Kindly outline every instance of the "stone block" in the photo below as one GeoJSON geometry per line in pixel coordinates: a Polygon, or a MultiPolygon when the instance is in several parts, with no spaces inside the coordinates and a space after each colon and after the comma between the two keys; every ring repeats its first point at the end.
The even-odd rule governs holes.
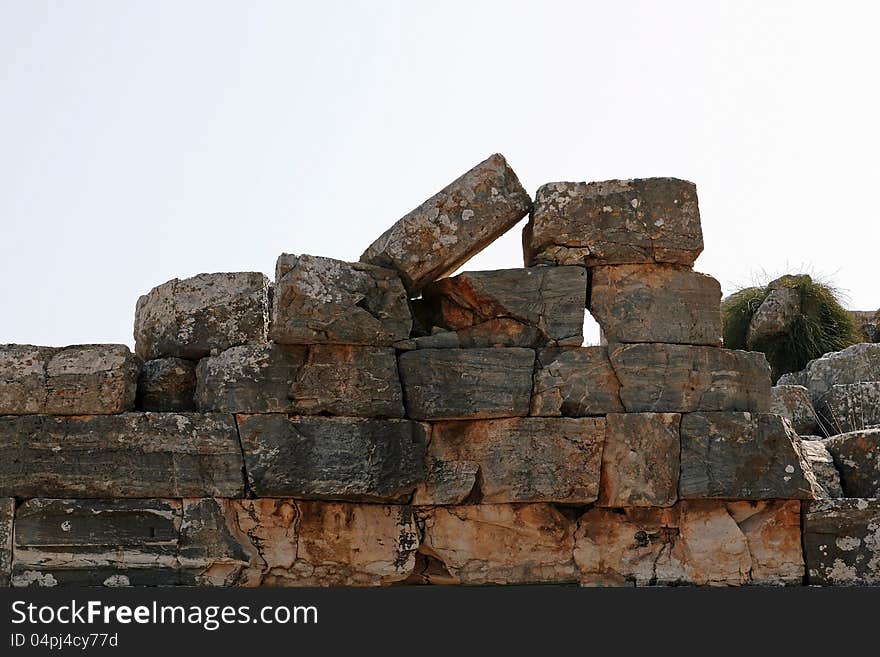
{"type": "Polygon", "coordinates": [[[796,432],[800,435],[815,435],[820,429],[809,391],[805,387],[798,385],[778,385],[771,388],[771,403],[769,411],[788,419],[796,432]]]}
{"type": "Polygon", "coordinates": [[[857,586],[880,585],[880,499],[850,499],[822,499],[805,504],[803,520],[804,532],[804,550],[807,567],[807,583],[813,585],[857,586]]]}
{"type": "Polygon", "coordinates": [[[580,348],[550,348],[537,351],[537,367],[534,378],[534,385],[529,414],[536,416],[563,416],[576,417],[601,415],[624,411],[619,394],[619,383],[612,367],[605,347],[584,347],[580,348]]]}
{"type": "Polygon", "coordinates": [[[6,587],[10,585],[10,578],[12,565],[13,545],[13,525],[15,510],[15,500],[12,498],[0,498],[0,587],[6,587]]]}
{"type": "Polygon", "coordinates": [[[831,435],[861,430],[873,427],[880,427],[880,381],[866,381],[849,384],[835,384],[821,397],[817,404],[818,412],[824,430],[831,435]]]}
{"type": "Polygon", "coordinates": [[[783,375],[777,383],[783,385],[787,384],[802,385],[809,389],[815,406],[820,403],[824,395],[836,385],[846,385],[872,381],[880,381],[880,344],[868,343],[859,343],[837,352],[829,353],[809,362],[803,371],[783,375]]]}
{"type": "Polygon", "coordinates": [[[194,396],[196,385],[196,362],[174,357],[146,361],[142,366],[138,382],[136,406],[140,410],[158,412],[178,412],[195,410],[194,396]]]}
{"type": "Polygon", "coordinates": [[[840,474],[842,490],[846,497],[855,498],[880,498],[880,427],[833,436],[823,441],[824,445],[833,458],[836,467],[840,474]]]}
{"type": "Polygon", "coordinates": [[[833,458],[822,440],[808,440],[802,437],[801,444],[801,450],[806,462],[810,465],[819,487],[817,498],[839,498],[844,497],[841,485],[840,475],[834,464],[833,458]]]}

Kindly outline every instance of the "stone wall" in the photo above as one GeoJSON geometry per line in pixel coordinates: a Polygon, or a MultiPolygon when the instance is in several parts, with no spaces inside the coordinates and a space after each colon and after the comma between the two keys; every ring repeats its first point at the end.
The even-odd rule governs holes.
{"type": "Polygon", "coordinates": [[[204,274],[159,285],[136,302],[135,353],[120,345],[82,345],[58,349],[25,345],[0,345],[0,581],[14,586],[119,585],[309,586],[420,584],[741,585],[860,584],[880,582],[880,502],[869,478],[864,499],[831,498],[823,484],[822,455],[803,447],[789,420],[771,411],[770,371],[762,354],[722,349],[719,283],[692,268],[703,247],[696,188],[686,180],[656,179],[543,185],[533,203],[502,156],[494,154],[403,217],[352,263],[308,255],[280,255],[274,282],[257,273],[204,274]],[[525,216],[523,268],[450,274],[525,216]],[[582,346],[585,307],[603,328],[602,346],[582,346]]]}

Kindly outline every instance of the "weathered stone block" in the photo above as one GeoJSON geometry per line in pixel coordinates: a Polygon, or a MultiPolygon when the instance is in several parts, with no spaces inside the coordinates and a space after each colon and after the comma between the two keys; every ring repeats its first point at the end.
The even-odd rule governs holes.
{"type": "Polygon", "coordinates": [[[880,428],[852,432],[831,437],[822,442],[833,457],[835,465],[840,474],[842,489],[847,498],[880,498],[880,428]]]}
{"type": "Polygon", "coordinates": [[[396,273],[392,270],[361,263],[349,263],[329,258],[306,255],[282,254],[277,261],[275,289],[273,294],[271,336],[275,342],[285,344],[312,344],[325,343],[388,346],[397,341],[409,338],[412,322],[405,290],[396,273]]]}
{"type": "Polygon", "coordinates": [[[822,396],[817,404],[820,418],[825,429],[829,435],[844,433],[880,426],[880,381],[868,381],[850,384],[835,384],[822,396]]]}
{"type": "Polygon", "coordinates": [[[16,512],[15,551],[12,585],[17,587],[71,585],[88,586],[171,585],[180,584],[177,557],[178,537],[181,520],[180,500],[94,500],[32,499],[24,502],[16,512]]]}
{"type": "Polygon", "coordinates": [[[207,496],[237,497],[243,495],[242,458],[233,416],[216,414],[127,413],[119,415],[57,417],[42,415],[0,417],[0,451],[5,455],[0,461],[0,495],[23,497],[42,497],[109,498],[207,496]]]}
{"type": "Polygon", "coordinates": [[[806,462],[810,465],[819,487],[817,498],[839,498],[844,497],[841,485],[840,475],[834,464],[833,458],[823,442],[819,440],[808,440],[802,437],[801,444],[801,450],[806,462]]]}
{"type": "Polygon", "coordinates": [[[798,385],[778,385],[771,388],[771,402],[769,411],[786,418],[790,421],[795,431],[800,435],[815,435],[819,430],[817,415],[813,406],[809,391],[805,387],[798,385]]]}
{"type": "Polygon", "coordinates": [[[804,550],[807,566],[807,583],[814,585],[880,585],[880,499],[818,499],[805,505],[804,514],[804,550]]]}
{"type": "Polygon", "coordinates": [[[437,507],[431,510],[425,521],[424,538],[420,550],[440,562],[446,572],[431,578],[431,583],[485,584],[571,583],[577,581],[577,575],[572,558],[574,523],[553,506],[546,504],[525,504],[521,505],[486,505],[447,507],[437,507]]]}
{"type": "Polygon", "coordinates": [[[534,388],[530,406],[530,414],[537,416],[566,416],[577,417],[619,412],[625,411],[619,397],[619,383],[612,367],[605,347],[584,347],[580,348],[548,348],[537,352],[537,368],[534,378],[534,388]]]}
{"type": "Polygon", "coordinates": [[[245,343],[266,342],[268,326],[269,280],[261,273],[246,272],[242,273],[205,273],[186,279],[174,279],[156,287],[137,301],[134,334],[137,354],[145,360],[172,357],[195,359],[245,343]]]}
{"type": "Polygon", "coordinates": [[[429,349],[406,352],[399,356],[399,366],[408,416],[414,419],[472,419],[523,416],[528,415],[532,386],[532,378],[535,354],[532,349],[515,348],[491,349],[429,349]]]}
{"type": "Polygon", "coordinates": [[[450,274],[516,224],[531,208],[531,199],[502,155],[495,154],[473,168],[399,220],[370,246],[361,256],[360,261],[398,270],[410,296],[416,296],[426,284],[450,274]]]}
{"type": "Polygon", "coordinates": [[[792,287],[773,287],[777,280],[769,284],[770,291],[761,304],[753,314],[747,330],[747,344],[750,349],[759,346],[763,341],[777,337],[789,331],[794,321],[801,314],[801,294],[799,290],[792,287]]]}
{"type": "Polygon", "coordinates": [[[619,510],[593,508],[581,516],[576,533],[574,555],[584,585],[664,585],[687,584],[722,586],[755,584],[762,585],[793,585],[801,583],[804,575],[804,565],[801,550],[800,503],[796,501],[775,500],[756,502],[684,501],[668,509],[634,508],[619,510]]]}
{"type": "Polygon", "coordinates": [[[198,368],[197,404],[201,410],[253,413],[325,414],[370,417],[403,417],[404,410],[395,352],[393,348],[341,345],[323,345],[301,346],[268,344],[239,346],[202,360],[198,368]]]}
{"type": "Polygon", "coordinates": [[[740,411],[767,411],[769,404],[771,383],[769,367],[763,353],[727,350],[704,346],[669,345],[665,344],[631,344],[627,345],[609,345],[610,361],[620,383],[620,399],[627,412],[680,412],[733,410],[740,411]]]}
{"type": "Polygon", "coordinates": [[[578,346],[583,342],[584,310],[586,306],[587,274],[582,267],[537,267],[525,269],[467,272],[429,284],[422,292],[422,303],[428,323],[436,329],[434,334],[417,338],[416,343],[420,348],[491,347],[503,346],[532,347],[553,345],[578,346]]]}
{"type": "Polygon", "coordinates": [[[418,483],[424,479],[424,463],[427,426],[406,420],[377,420],[353,418],[304,417],[269,414],[265,415],[239,415],[237,419],[250,486],[256,495],[362,501],[403,501],[408,499],[418,483]]]}
{"type": "Polygon", "coordinates": [[[609,342],[636,343],[649,342],[720,346],[722,327],[720,311],[721,285],[714,278],[681,267],[643,264],[596,267],[592,269],[590,311],[601,327],[605,339],[609,342]]]}
{"type": "Polygon", "coordinates": [[[787,384],[802,385],[810,390],[814,404],[818,405],[824,395],[830,391],[833,386],[853,384],[870,381],[880,381],[880,344],[860,343],[851,346],[841,351],[829,353],[808,363],[803,371],[783,375],[777,383],[781,385],[787,384]]]}
{"type": "Polygon", "coordinates": [[[12,498],[0,498],[0,587],[4,587],[9,586],[12,563],[13,535],[13,523],[15,511],[15,500],[12,498]]]}
{"type": "Polygon", "coordinates": [[[786,420],[774,414],[755,414],[736,412],[701,413],[684,414],[681,423],[681,469],[679,497],[683,499],[719,498],[755,500],[764,499],[812,499],[817,489],[815,478],[801,451],[799,439],[786,420]]]}
{"type": "Polygon", "coordinates": [[[417,490],[412,502],[417,505],[452,505],[473,502],[485,503],[550,502],[585,504],[595,501],[598,491],[605,421],[600,418],[571,419],[567,418],[511,418],[499,420],[442,422],[433,424],[428,448],[426,480],[417,490]]]}
{"type": "Polygon", "coordinates": [[[525,264],[578,264],[587,266],[640,263],[665,263],[691,265],[704,249],[695,184],[671,177],[586,183],[564,182],[548,183],[538,189],[530,219],[523,231],[525,264]]]}
{"type": "Polygon", "coordinates": [[[136,406],[139,410],[158,412],[175,412],[195,410],[194,396],[196,384],[196,362],[178,358],[163,358],[144,362],[138,381],[136,406]]]}
{"type": "Polygon", "coordinates": [[[52,413],[62,415],[120,413],[133,408],[140,362],[125,345],[78,345],[61,348],[37,347],[30,345],[0,345],[0,414],[52,413]]]}
{"type": "Polygon", "coordinates": [[[609,414],[606,418],[606,439],[602,457],[601,482],[598,505],[612,507],[625,507],[648,506],[663,507],[673,505],[677,499],[680,463],[680,440],[679,433],[681,418],[679,414],[640,413],[636,414],[609,414]]]}

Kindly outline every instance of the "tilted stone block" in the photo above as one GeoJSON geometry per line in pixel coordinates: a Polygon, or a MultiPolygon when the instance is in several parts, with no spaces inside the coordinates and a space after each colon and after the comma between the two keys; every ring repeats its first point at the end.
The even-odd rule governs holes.
{"type": "Polygon", "coordinates": [[[416,296],[426,284],[450,274],[508,230],[527,214],[531,206],[531,199],[502,155],[495,154],[473,168],[399,220],[373,243],[361,256],[360,261],[398,270],[410,296],[416,296]]]}
{"type": "Polygon", "coordinates": [[[12,498],[0,498],[0,587],[4,587],[9,586],[12,563],[13,537],[13,523],[15,511],[15,500],[12,498]]]}
{"type": "Polygon", "coordinates": [[[537,367],[534,379],[534,388],[530,406],[530,414],[536,416],[565,416],[576,417],[606,414],[625,411],[619,396],[619,383],[612,367],[605,347],[583,347],[579,348],[548,348],[537,352],[537,367]]]}
{"type": "Polygon", "coordinates": [[[602,457],[601,482],[598,505],[612,507],[654,506],[659,507],[672,506],[677,499],[679,478],[680,442],[679,432],[681,418],[680,414],[635,413],[631,414],[609,414],[606,418],[606,439],[602,457]]]}
{"type": "Polygon", "coordinates": [[[801,438],[801,450],[806,462],[810,465],[819,487],[816,498],[839,498],[844,497],[841,485],[840,474],[835,466],[833,458],[822,440],[801,438]]]}
{"type": "Polygon", "coordinates": [[[136,386],[140,362],[125,345],[77,345],[60,348],[40,347],[29,345],[0,345],[0,415],[9,414],[50,413],[64,415],[121,413],[134,407],[136,386]]]}
{"type": "Polygon", "coordinates": [[[369,417],[403,417],[404,410],[395,352],[393,348],[341,345],[318,345],[306,346],[268,344],[238,346],[199,362],[196,399],[200,409],[241,413],[266,413],[323,414],[369,417]]]}
{"type": "Polygon", "coordinates": [[[681,423],[681,470],[679,495],[682,499],[719,498],[757,500],[777,498],[784,499],[813,499],[818,489],[812,470],[806,462],[801,451],[800,440],[786,420],[776,415],[733,412],[702,412],[683,415],[681,423]]]}
{"type": "Polygon", "coordinates": [[[530,219],[523,231],[525,264],[578,264],[587,266],[641,263],[664,263],[692,265],[703,249],[703,242],[696,189],[693,183],[672,178],[650,178],[630,180],[613,180],[593,183],[563,182],[548,183],[538,189],[530,219]]]}
{"type": "Polygon", "coordinates": [[[798,501],[773,500],[757,502],[684,501],[671,508],[631,508],[620,510],[594,508],[581,515],[575,540],[574,557],[579,569],[582,585],[626,585],[633,586],[690,584],[719,586],[742,585],[800,585],[804,575],[804,564],[801,550],[800,505],[798,501]]]}
{"type": "Polygon", "coordinates": [[[800,435],[815,435],[819,430],[817,415],[814,409],[809,391],[805,387],[798,385],[778,385],[771,388],[771,403],[769,411],[784,417],[790,421],[795,431],[800,435]]]}
{"type": "Polygon", "coordinates": [[[261,273],[246,272],[242,273],[205,273],[186,279],[174,279],[156,287],[137,301],[134,334],[137,354],[145,360],[172,357],[195,359],[245,343],[266,342],[268,326],[269,280],[261,273]]]}
{"type": "Polygon", "coordinates": [[[721,293],[720,284],[714,278],[681,267],[643,264],[594,267],[592,271],[590,311],[602,329],[604,339],[610,342],[635,343],[649,342],[720,346],[722,330],[720,307],[721,293]]]}
{"type": "Polygon", "coordinates": [[[600,418],[511,418],[498,420],[440,422],[433,424],[428,448],[426,480],[417,490],[412,502],[417,505],[451,505],[466,503],[555,502],[573,504],[586,504],[595,501],[598,493],[600,467],[606,422],[600,418]]]}
{"type": "Polygon", "coordinates": [[[194,396],[196,385],[196,362],[179,358],[173,357],[146,361],[141,368],[137,391],[137,408],[144,411],[165,412],[175,412],[195,410],[194,396]]]}
{"type": "Polygon", "coordinates": [[[820,399],[817,405],[820,418],[823,426],[829,435],[844,433],[866,429],[872,427],[880,427],[880,381],[867,381],[858,383],[833,385],[820,399]]]}
{"type": "Polygon", "coordinates": [[[387,346],[409,338],[412,321],[405,291],[397,274],[392,270],[361,263],[349,263],[329,258],[306,255],[282,254],[277,261],[270,336],[275,342],[285,344],[306,344],[325,343],[387,346]]]}
{"type": "Polygon", "coordinates": [[[766,411],[769,406],[771,382],[769,368],[764,354],[699,346],[656,344],[630,344],[626,345],[609,345],[609,357],[620,384],[620,399],[627,412],[650,412],[735,411],[766,411]]]}
{"type": "Polygon", "coordinates": [[[822,499],[805,504],[803,519],[804,533],[804,550],[807,567],[807,583],[813,585],[839,585],[848,586],[880,585],[880,499],[822,499]]]}
{"type": "Polygon", "coordinates": [[[571,583],[578,580],[572,557],[574,523],[550,504],[485,505],[438,507],[431,510],[425,520],[424,539],[420,549],[440,562],[445,572],[430,578],[430,583],[479,584],[510,584],[571,583]]]}
{"type": "Polygon", "coordinates": [[[17,587],[70,585],[87,586],[148,586],[180,584],[177,554],[181,515],[181,500],[140,499],[136,500],[31,499],[24,502],[16,512],[15,551],[12,585],[17,587]]]}
{"type": "Polygon", "coordinates": [[[377,420],[354,418],[304,417],[269,414],[265,415],[239,415],[237,419],[250,486],[255,495],[339,500],[406,501],[423,478],[427,426],[406,420],[377,420]]]}
{"type": "Polygon", "coordinates": [[[406,352],[399,356],[399,366],[408,416],[414,419],[479,419],[522,416],[528,415],[532,386],[535,351],[523,348],[483,349],[429,349],[406,352]]]}
{"type": "Polygon", "coordinates": [[[829,353],[808,363],[803,371],[782,375],[777,384],[784,385],[789,384],[806,386],[810,391],[814,404],[818,405],[824,395],[836,385],[846,385],[872,381],[880,381],[880,344],[860,343],[851,346],[841,351],[829,353]]]}
{"type": "Polygon", "coordinates": [[[538,267],[525,269],[467,272],[429,284],[421,294],[427,322],[436,329],[435,334],[416,338],[416,343],[420,348],[489,347],[503,346],[532,347],[555,345],[579,346],[583,340],[584,310],[586,306],[587,274],[582,267],[538,267]]]}
{"type": "Polygon", "coordinates": [[[0,452],[5,455],[0,461],[0,495],[23,497],[125,498],[142,497],[216,496],[236,497],[243,494],[242,457],[233,417],[219,414],[128,413],[119,415],[57,417],[42,415],[0,417],[0,452]]]}
{"type": "Polygon", "coordinates": [[[843,491],[846,497],[880,498],[880,427],[838,435],[824,440],[823,443],[830,453],[839,472],[843,491]]]}

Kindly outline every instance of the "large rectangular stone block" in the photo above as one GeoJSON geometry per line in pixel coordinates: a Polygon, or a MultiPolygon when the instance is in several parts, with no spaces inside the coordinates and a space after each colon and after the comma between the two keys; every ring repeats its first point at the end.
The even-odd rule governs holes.
{"type": "Polygon", "coordinates": [[[410,296],[416,296],[426,284],[450,274],[516,224],[531,208],[531,199],[502,155],[496,153],[458,178],[398,221],[366,249],[359,260],[398,271],[410,296]]]}
{"type": "Polygon", "coordinates": [[[526,265],[545,264],[577,264],[589,266],[640,263],[669,263],[691,266],[704,247],[695,184],[669,177],[629,180],[613,180],[593,183],[559,182],[545,184],[538,189],[530,219],[523,231],[523,245],[526,265]]]}
{"type": "Polygon", "coordinates": [[[574,583],[578,578],[573,560],[573,546],[574,522],[550,504],[485,505],[437,507],[429,511],[426,519],[422,549],[439,563],[438,573],[429,577],[430,583],[477,584],[509,584],[574,583]]]}
{"type": "Polygon", "coordinates": [[[721,344],[722,328],[720,308],[721,292],[720,284],[713,278],[682,267],[644,264],[595,267],[592,271],[590,311],[602,329],[603,337],[609,342],[634,343],[650,342],[717,346],[721,344]]]}
{"type": "Polygon", "coordinates": [[[77,345],[60,348],[42,347],[27,345],[0,345],[0,415],[47,413],[62,415],[95,414],[114,414],[133,409],[140,362],[125,345],[97,345],[77,345]]]}
{"type": "Polygon", "coordinates": [[[354,418],[297,417],[275,414],[261,415],[239,415],[237,419],[251,491],[260,496],[288,496],[311,499],[389,501],[406,501],[423,478],[427,426],[406,420],[378,420],[354,418]]]}
{"type": "Polygon", "coordinates": [[[758,411],[768,411],[770,399],[770,370],[763,353],[728,350],[704,346],[657,344],[609,345],[609,359],[620,383],[620,399],[627,412],[758,411]]]}
{"type": "Polygon", "coordinates": [[[825,499],[805,503],[803,516],[804,550],[807,567],[807,583],[813,585],[857,586],[880,585],[880,499],[845,498],[841,499],[825,499]]]}
{"type": "Polygon", "coordinates": [[[812,499],[819,489],[811,468],[805,460],[800,445],[800,441],[788,422],[777,415],[734,412],[702,412],[683,415],[681,423],[681,472],[679,494],[682,499],[719,498],[757,500],[762,499],[812,499]]]}
{"type": "Polygon", "coordinates": [[[579,348],[550,348],[537,351],[537,366],[534,378],[534,386],[530,407],[530,416],[563,416],[576,417],[601,415],[625,411],[619,396],[619,383],[612,367],[605,347],[583,347],[579,348]]]}
{"type": "Polygon", "coordinates": [[[119,415],[55,417],[42,415],[0,417],[0,451],[5,455],[0,461],[0,495],[22,497],[124,498],[145,497],[216,496],[236,497],[243,495],[242,458],[233,416],[218,414],[127,413],[119,415]]]}
{"type": "Polygon", "coordinates": [[[319,345],[305,346],[268,344],[239,346],[202,360],[198,365],[196,399],[200,410],[245,413],[272,413],[319,414],[370,417],[403,417],[404,410],[395,352],[393,348],[341,345],[319,345]]]}
{"type": "Polygon", "coordinates": [[[601,482],[598,505],[612,507],[656,506],[664,507],[673,505],[677,499],[680,467],[680,414],[643,413],[623,414],[616,413],[606,416],[606,439],[602,457],[601,482]]]}
{"type": "Polygon", "coordinates": [[[244,272],[240,273],[205,273],[186,279],[174,279],[156,287],[138,299],[136,310],[134,332],[136,353],[145,360],[172,357],[195,359],[242,344],[267,341],[269,281],[262,273],[244,272]]]}
{"type": "Polygon", "coordinates": [[[175,585],[180,583],[177,554],[181,517],[181,500],[142,499],[138,500],[100,500],[32,499],[24,502],[16,512],[15,555],[11,585],[19,587],[71,585],[86,586],[138,586],[175,585]]]}
{"type": "Polygon", "coordinates": [[[583,585],[596,586],[620,585],[638,586],[686,584],[720,586],[755,585],[797,585],[803,581],[804,566],[801,548],[800,503],[796,501],[775,500],[759,502],[684,501],[670,508],[631,508],[619,510],[593,508],[581,516],[576,533],[574,555],[583,585]]]}
{"type": "Polygon", "coordinates": [[[495,420],[440,422],[433,424],[428,449],[426,480],[417,490],[412,502],[417,505],[451,505],[466,503],[555,502],[573,504],[586,504],[595,501],[599,487],[599,475],[606,421],[600,418],[511,418],[495,420]]]}
{"type": "Polygon", "coordinates": [[[0,587],[4,587],[9,586],[12,563],[13,537],[14,529],[15,500],[12,498],[0,498],[0,587]]]}
{"type": "Polygon", "coordinates": [[[399,356],[399,366],[408,417],[419,420],[478,419],[523,416],[528,415],[532,386],[535,351],[523,348],[482,349],[429,349],[406,352],[399,356]]]}
{"type": "Polygon", "coordinates": [[[580,267],[535,267],[537,268],[467,272],[429,284],[422,292],[423,315],[432,329],[432,334],[414,339],[419,348],[493,347],[503,346],[534,347],[555,345],[578,346],[583,342],[584,310],[586,306],[587,277],[586,270],[580,267]]]}

